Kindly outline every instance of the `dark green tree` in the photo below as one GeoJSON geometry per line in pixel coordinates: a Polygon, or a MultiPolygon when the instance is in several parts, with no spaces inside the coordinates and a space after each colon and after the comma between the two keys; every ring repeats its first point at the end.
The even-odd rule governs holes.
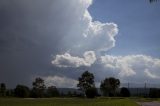
{"type": "Polygon", "coordinates": [[[58,97],[60,95],[58,89],[57,90],[56,86],[51,86],[47,88],[47,96],[50,97],[58,97]]]}
{"type": "Polygon", "coordinates": [[[158,1],[159,0],[149,0],[150,3],[158,1]]]}
{"type": "Polygon", "coordinates": [[[45,83],[44,85],[44,80],[42,78],[38,77],[38,79],[37,77],[33,83],[32,82],[33,87],[31,96],[34,97],[41,97],[39,98],[44,97],[44,92],[46,88],[45,83]]]}
{"type": "Polygon", "coordinates": [[[61,97],[64,97],[65,95],[63,92],[63,90],[60,94],[61,97]]]}
{"type": "Polygon", "coordinates": [[[0,86],[0,95],[4,97],[5,95],[6,97],[6,87],[5,83],[1,83],[0,86]]]}
{"type": "Polygon", "coordinates": [[[30,93],[30,91],[28,87],[23,85],[17,85],[14,91],[15,92],[15,96],[18,97],[20,97],[24,98],[29,97],[30,93]]]}
{"type": "Polygon", "coordinates": [[[130,92],[128,88],[122,87],[120,91],[120,96],[125,97],[130,97],[130,92]]]}
{"type": "Polygon", "coordinates": [[[150,88],[149,93],[149,97],[152,98],[160,98],[160,89],[158,88],[150,88]]]}
{"type": "Polygon", "coordinates": [[[92,88],[87,89],[85,93],[86,93],[87,98],[95,98],[93,97],[97,96],[98,92],[97,94],[97,89],[94,87],[90,87],[92,88]]]}
{"type": "Polygon", "coordinates": [[[77,92],[75,90],[73,93],[73,96],[77,97],[75,96],[77,96],[77,92]]]}
{"type": "Polygon", "coordinates": [[[68,97],[72,97],[72,95],[73,95],[71,91],[68,91],[67,95],[68,97]]]}
{"type": "Polygon", "coordinates": [[[91,73],[87,71],[83,72],[85,73],[82,73],[81,77],[78,79],[79,83],[78,82],[77,86],[80,90],[84,92],[85,96],[86,95],[86,91],[91,88],[95,88],[94,79],[94,75],[91,73]]]}
{"type": "Polygon", "coordinates": [[[10,97],[14,97],[15,96],[15,92],[14,89],[10,89],[6,90],[6,96],[10,97]]]}
{"type": "Polygon", "coordinates": [[[104,96],[115,96],[116,89],[120,86],[120,82],[119,79],[116,79],[112,77],[108,78],[105,78],[105,80],[101,82],[100,86],[100,90],[101,90],[104,96]]]}

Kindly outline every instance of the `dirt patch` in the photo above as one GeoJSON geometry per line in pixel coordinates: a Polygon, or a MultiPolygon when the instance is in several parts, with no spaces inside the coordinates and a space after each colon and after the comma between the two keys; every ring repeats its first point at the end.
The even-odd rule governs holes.
{"type": "Polygon", "coordinates": [[[141,106],[160,106],[160,102],[154,101],[150,102],[136,102],[141,106]]]}

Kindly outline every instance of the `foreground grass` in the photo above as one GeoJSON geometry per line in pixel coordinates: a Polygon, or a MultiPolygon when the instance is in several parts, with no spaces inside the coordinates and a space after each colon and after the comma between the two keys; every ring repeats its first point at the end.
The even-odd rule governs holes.
{"type": "Polygon", "coordinates": [[[34,99],[30,98],[28,99],[12,98],[1,98],[0,101],[0,106],[138,106],[135,102],[129,99],[121,99],[115,98],[117,99],[109,98],[105,98],[89,99],[72,98],[52,98],[34,99]]]}

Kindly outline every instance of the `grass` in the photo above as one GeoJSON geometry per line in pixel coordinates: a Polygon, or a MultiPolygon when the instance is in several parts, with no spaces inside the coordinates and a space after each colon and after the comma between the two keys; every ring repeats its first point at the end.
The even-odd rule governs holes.
{"type": "Polygon", "coordinates": [[[0,106],[138,106],[135,102],[129,99],[125,99],[115,98],[116,99],[110,98],[104,98],[88,99],[72,98],[50,98],[34,99],[30,98],[26,99],[18,98],[1,98],[0,101],[0,106]]]}

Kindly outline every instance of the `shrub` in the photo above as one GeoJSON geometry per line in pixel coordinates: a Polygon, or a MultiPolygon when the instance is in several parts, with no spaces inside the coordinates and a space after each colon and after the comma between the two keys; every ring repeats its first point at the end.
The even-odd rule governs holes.
{"type": "Polygon", "coordinates": [[[21,97],[26,98],[24,97],[29,97],[30,91],[28,87],[23,85],[17,85],[14,91],[15,91],[15,96],[17,97],[21,97]]]}
{"type": "Polygon", "coordinates": [[[130,97],[130,92],[127,88],[123,87],[122,86],[120,93],[121,96],[124,97],[130,97]]]}
{"type": "Polygon", "coordinates": [[[151,88],[149,93],[149,97],[152,98],[160,98],[160,89],[152,88],[151,88]]]}
{"type": "Polygon", "coordinates": [[[94,87],[90,88],[88,88],[85,93],[86,93],[87,98],[95,98],[93,97],[97,96],[97,89],[94,87]]]}

